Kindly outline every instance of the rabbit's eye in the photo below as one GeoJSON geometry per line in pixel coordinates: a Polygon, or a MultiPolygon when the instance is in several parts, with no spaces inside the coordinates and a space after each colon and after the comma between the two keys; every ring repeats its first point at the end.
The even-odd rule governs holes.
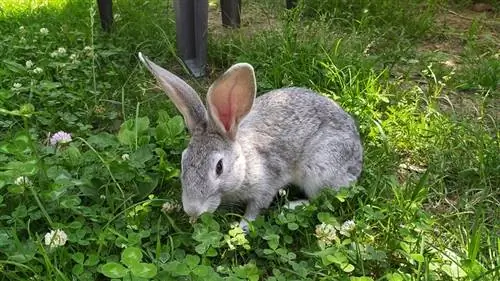
{"type": "Polygon", "coordinates": [[[223,170],[223,168],[222,159],[220,159],[217,163],[216,168],[216,172],[217,176],[220,176],[223,170]]]}

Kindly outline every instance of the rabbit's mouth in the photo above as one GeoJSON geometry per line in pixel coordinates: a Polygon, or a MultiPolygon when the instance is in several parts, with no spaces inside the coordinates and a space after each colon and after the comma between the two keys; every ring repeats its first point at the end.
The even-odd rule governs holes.
{"type": "Polygon", "coordinates": [[[191,224],[195,224],[197,220],[198,217],[196,216],[191,216],[189,219],[189,223],[191,224]]]}
{"type": "Polygon", "coordinates": [[[183,207],[186,214],[190,217],[190,221],[195,221],[201,214],[206,213],[212,213],[219,207],[221,199],[219,195],[215,195],[203,200],[193,198],[188,196],[183,198],[183,207]]]}

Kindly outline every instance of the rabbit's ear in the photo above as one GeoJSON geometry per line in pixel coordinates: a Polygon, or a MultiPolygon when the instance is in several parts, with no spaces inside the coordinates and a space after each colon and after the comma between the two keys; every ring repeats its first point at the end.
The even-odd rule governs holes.
{"type": "Polygon", "coordinates": [[[211,119],[215,124],[219,131],[231,139],[234,140],[240,122],[248,113],[251,109],[256,95],[256,82],[253,68],[250,64],[244,63],[239,63],[234,65],[229,69],[217,80],[212,84],[208,91],[207,98],[207,103],[211,119]]]}
{"type": "Polygon", "coordinates": [[[162,88],[183,116],[186,124],[191,134],[193,134],[197,128],[206,127],[208,121],[207,112],[204,105],[195,91],[195,90],[180,78],[149,60],[149,59],[140,52],[138,54],[141,61],[156,78],[162,88]]]}

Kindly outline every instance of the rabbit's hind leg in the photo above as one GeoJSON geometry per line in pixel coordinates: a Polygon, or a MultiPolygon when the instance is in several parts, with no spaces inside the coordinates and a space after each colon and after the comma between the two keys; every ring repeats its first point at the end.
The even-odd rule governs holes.
{"type": "Polygon", "coordinates": [[[308,142],[300,159],[296,168],[294,183],[301,187],[308,198],[313,198],[324,188],[338,188],[348,186],[356,180],[356,177],[350,172],[352,159],[353,147],[352,141],[349,137],[339,133],[333,136],[331,131],[324,130],[314,135],[308,142]]]}

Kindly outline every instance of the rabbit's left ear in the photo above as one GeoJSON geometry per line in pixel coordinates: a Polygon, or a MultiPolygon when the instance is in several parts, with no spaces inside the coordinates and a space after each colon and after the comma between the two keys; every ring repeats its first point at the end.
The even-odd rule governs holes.
{"type": "Polygon", "coordinates": [[[252,65],[245,63],[238,63],[229,68],[221,77],[212,84],[208,91],[207,98],[207,102],[210,119],[216,126],[219,131],[230,139],[234,141],[238,128],[239,124],[244,117],[248,114],[252,107],[256,93],[256,84],[254,71],[252,65]]]}

